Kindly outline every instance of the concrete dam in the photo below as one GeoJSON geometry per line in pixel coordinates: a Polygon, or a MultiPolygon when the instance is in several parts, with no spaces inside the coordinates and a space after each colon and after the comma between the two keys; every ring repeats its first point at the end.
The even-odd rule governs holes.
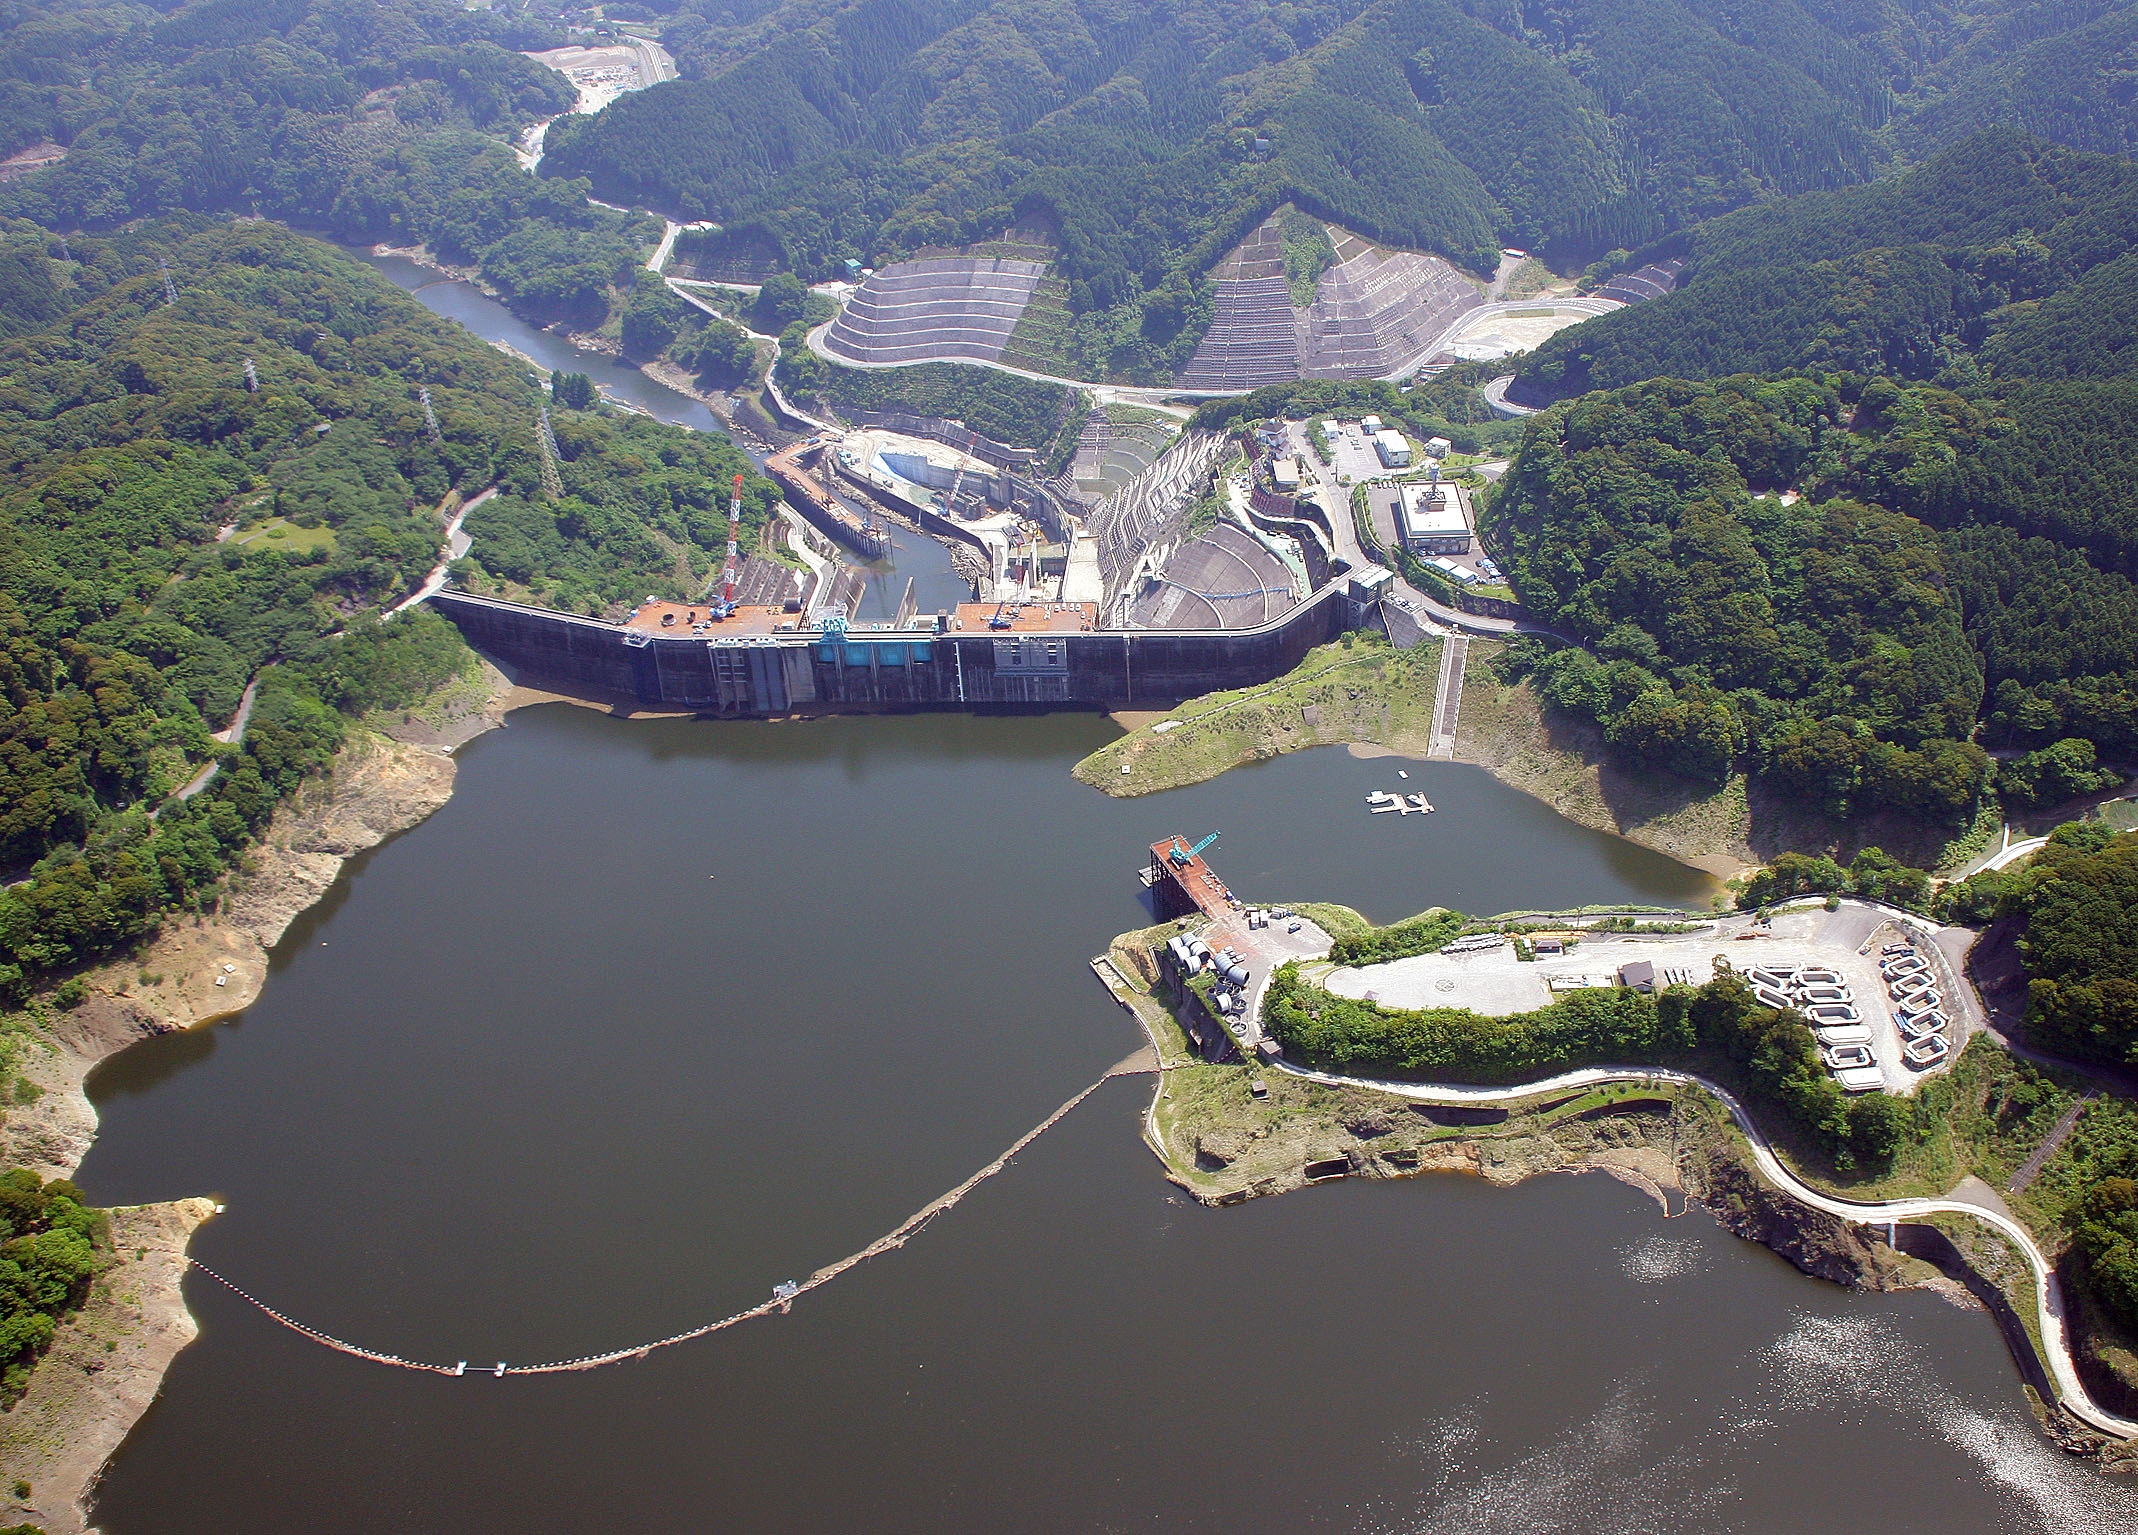
{"type": "Polygon", "coordinates": [[[670,633],[449,590],[431,596],[432,606],[456,625],[471,645],[534,681],[634,699],[645,708],[745,717],[840,711],[1062,706],[1105,710],[1168,706],[1205,692],[1257,685],[1292,669],[1309,650],[1364,622],[1373,605],[1362,586],[1333,580],[1270,623],[1251,629],[1102,630],[1093,626],[1093,604],[1031,604],[1010,626],[845,628],[841,625],[722,632],[722,624],[682,626],[670,633]]]}

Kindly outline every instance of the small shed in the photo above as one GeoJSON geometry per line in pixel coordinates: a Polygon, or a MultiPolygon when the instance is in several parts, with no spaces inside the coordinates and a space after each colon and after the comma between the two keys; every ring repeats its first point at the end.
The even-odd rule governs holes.
{"type": "Polygon", "coordinates": [[[1655,988],[1655,967],[1651,961],[1641,960],[1627,962],[1619,970],[1619,985],[1642,992],[1653,992],[1655,988]]]}

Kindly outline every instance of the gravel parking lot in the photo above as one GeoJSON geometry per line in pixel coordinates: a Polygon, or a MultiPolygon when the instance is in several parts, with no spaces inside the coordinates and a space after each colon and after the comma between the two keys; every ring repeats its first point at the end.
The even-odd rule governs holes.
{"type": "MultiPolygon", "coordinates": [[[[1748,918],[1732,918],[1702,933],[1660,936],[1598,934],[1584,938],[1571,954],[1519,961],[1511,943],[1474,953],[1424,955],[1363,968],[1337,967],[1321,983],[1335,994],[1401,1008],[1463,1007],[1488,1016],[1506,1016],[1543,1007],[1556,996],[1552,981],[1615,986],[1621,967],[1632,961],[1652,962],[1658,975],[1698,985],[1713,979],[1718,956],[1734,969],[1822,967],[1839,972],[1850,990],[1859,1019],[1873,1031],[1872,1047],[1889,1092],[1908,1094],[1923,1077],[1903,1062],[1900,1037],[1878,961],[1878,946],[1896,940],[1892,930],[1878,931],[1883,917],[1872,910],[1867,920],[1837,921],[1819,909],[1777,915],[1771,934],[1754,935],[1748,918]],[[1877,936],[1869,954],[1858,954],[1857,947],[1877,936]]],[[[1962,1041],[1957,1025],[1948,1025],[1947,1038],[1955,1056],[1962,1041]]]]}
{"type": "Polygon", "coordinates": [[[1365,436],[1356,422],[1340,423],[1332,442],[1336,470],[1340,476],[1349,476],[1353,486],[1381,476],[1387,473],[1370,439],[1365,436]]]}

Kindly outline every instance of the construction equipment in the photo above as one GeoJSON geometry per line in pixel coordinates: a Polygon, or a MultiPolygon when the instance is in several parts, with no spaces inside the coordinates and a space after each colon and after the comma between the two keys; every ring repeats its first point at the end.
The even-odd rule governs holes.
{"type": "MultiPolygon", "coordinates": [[[[969,454],[966,458],[962,458],[958,464],[945,499],[944,508],[948,515],[955,517],[959,515],[956,505],[957,496],[962,483],[969,458],[976,455],[969,454]]],[[[970,443],[971,448],[977,449],[977,433],[972,433],[970,443]]]]}
{"type": "Polygon", "coordinates": [[[1220,832],[1214,831],[1190,848],[1184,848],[1180,839],[1176,837],[1168,854],[1169,860],[1177,867],[1185,867],[1198,856],[1219,837],[1220,832]]]}
{"type": "Polygon", "coordinates": [[[712,606],[709,616],[715,619],[723,619],[731,615],[736,609],[735,590],[738,575],[741,504],[743,475],[738,472],[734,478],[729,511],[729,533],[726,562],[722,579],[722,594],[720,602],[712,606]]]}

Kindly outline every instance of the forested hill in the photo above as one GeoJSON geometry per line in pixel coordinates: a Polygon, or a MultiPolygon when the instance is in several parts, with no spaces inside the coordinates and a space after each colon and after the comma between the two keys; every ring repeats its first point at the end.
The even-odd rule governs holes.
{"type": "Polygon", "coordinates": [[[2045,385],[1973,401],[1935,387],[1849,377],[1650,382],[1556,407],[1536,418],[1485,520],[1532,612],[1589,640],[1593,649],[1536,654],[1533,677],[1545,698],[1603,724],[1613,744],[1656,767],[1718,780],[1739,769],[1768,774],[1792,794],[1842,816],[1889,806],[1932,820],[1966,816],[1993,781],[1985,746],[2020,750],[1997,766],[1994,787],[2015,809],[2054,803],[2122,780],[2097,762],[2138,750],[2138,382],[2045,385]]]}
{"type": "Polygon", "coordinates": [[[2132,5],[2050,12],[2020,0],[1980,0],[1922,15],[1831,0],[1308,0],[792,0],[730,30],[683,18],[663,32],[687,76],[553,129],[546,171],[587,176],[611,195],[762,230],[804,275],[992,236],[1017,216],[1058,224],[1074,310],[1109,309],[1194,275],[1285,198],[1368,234],[1471,261],[1497,239],[1577,262],[1760,199],[1858,182],[2001,120],[2089,149],[2123,149],[2133,108],[2108,88],[2062,86],[2118,62],[2132,5]]]}
{"type": "MultiPolygon", "coordinates": [[[[0,871],[34,876],[0,890],[0,1001],[13,1002],[32,979],[108,950],[208,886],[247,845],[280,796],[333,753],[348,716],[405,705],[470,660],[450,626],[421,612],[379,624],[378,610],[411,590],[438,557],[446,498],[499,488],[466,522],[476,547],[463,579],[584,609],[702,582],[726,538],[725,487],[747,461],[729,442],[621,414],[556,409],[566,495],[541,497],[534,431],[540,395],[524,369],[332,248],[265,223],[218,225],[196,216],[70,242],[71,261],[33,226],[0,226],[0,306],[19,317],[0,360],[0,871]],[[209,734],[229,723],[249,680],[259,689],[242,751],[230,756],[209,734]],[[208,791],[183,804],[169,797],[206,761],[229,757],[208,791]],[[415,391],[428,386],[442,432],[433,442],[415,391]]],[[[744,515],[753,532],[764,524],[776,490],[752,475],[744,515]]]]}
{"type": "Polygon", "coordinates": [[[2008,128],[1979,134],[1911,172],[1877,183],[1751,207],[1701,225],[1682,238],[1688,261],[1676,293],[1560,333],[1521,366],[1513,397],[1535,403],[1660,376],[1702,378],[1799,368],[1838,369],[1965,384],[1980,378],[2085,378],[2138,374],[2138,165],[2127,158],[2070,151],[2008,128]]]}
{"type": "Polygon", "coordinates": [[[539,28],[442,0],[212,0],[168,12],[98,0],[37,0],[0,11],[0,156],[48,141],[68,150],[58,167],[0,186],[0,214],[30,218],[52,229],[98,229],[181,210],[263,214],[358,241],[426,242],[453,261],[475,262],[526,309],[592,326],[607,316],[611,290],[641,259],[629,218],[586,204],[583,188],[526,176],[505,140],[529,123],[569,109],[577,94],[561,76],[514,51],[557,41],[539,28]]]}

